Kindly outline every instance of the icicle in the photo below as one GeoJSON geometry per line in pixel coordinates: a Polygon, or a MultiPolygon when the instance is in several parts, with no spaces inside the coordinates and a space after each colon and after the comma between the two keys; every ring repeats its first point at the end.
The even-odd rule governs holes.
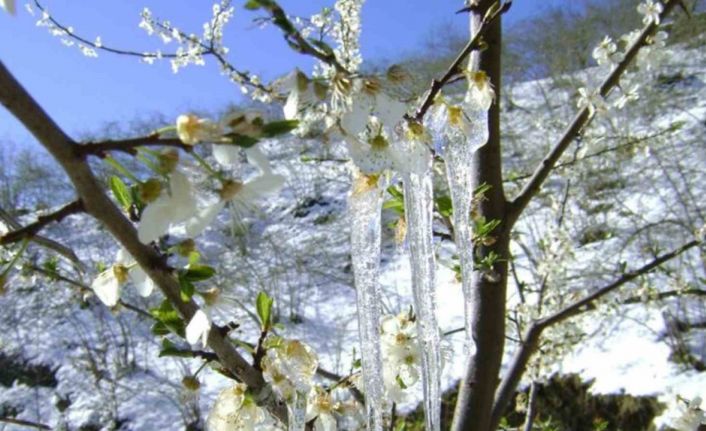
{"type": "Polygon", "coordinates": [[[469,138],[460,133],[454,133],[442,138],[446,142],[444,156],[446,166],[447,178],[453,206],[453,220],[456,246],[460,261],[464,303],[466,338],[465,349],[467,354],[473,354],[475,349],[471,331],[471,284],[474,263],[473,259],[472,226],[470,215],[473,196],[472,171],[472,158],[475,151],[488,141],[487,110],[469,110],[465,112],[471,125],[469,138]]]}
{"type": "Polygon", "coordinates": [[[422,345],[422,374],[426,431],[440,431],[440,376],[441,372],[440,337],[437,315],[435,284],[435,260],[432,229],[433,213],[433,197],[431,159],[430,153],[426,158],[426,169],[421,173],[403,173],[405,210],[405,216],[408,228],[407,233],[411,261],[413,294],[417,319],[418,335],[422,345]]]}
{"type": "Polygon", "coordinates": [[[361,342],[362,371],[365,388],[367,419],[367,431],[380,431],[384,428],[382,415],[384,392],[379,325],[381,296],[379,282],[379,274],[381,231],[382,187],[378,185],[378,178],[361,176],[354,181],[353,190],[349,199],[349,208],[352,224],[351,233],[352,261],[357,300],[359,333],[361,342]]]}
{"type": "Polygon", "coordinates": [[[307,394],[295,391],[294,399],[291,404],[288,405],[288,431],[304,431],[306,427],[306,416],[307,398],[307,394]]]}

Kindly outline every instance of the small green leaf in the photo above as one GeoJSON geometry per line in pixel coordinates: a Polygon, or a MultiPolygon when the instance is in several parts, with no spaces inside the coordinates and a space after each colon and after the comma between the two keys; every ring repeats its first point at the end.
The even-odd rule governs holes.
{"type": "Polygon", "coordinates": [[[236,133],[229,133],[224,136],[229,139],[231,144],[244,148],[249,148],[253,146],[260,141],[256,138],[236,133]]]}
{"type": "Polygon", "coordinates": [[[183,302],[187,302],[191,299],[195,292],[195,286],[188,280],[183,277],[179,277],[180,291],[181,298],[183,302]]]}
{"type": "Polygon", "coordinates": [[[389,200],[384,202],[382,208],[385,209],[390,209],[396,212],[401,215],[404,215],[404,203],[401,201],[394,199],[396,200],[389,200]]]}
{"type": "Polygon", "coordinates": [[[133,201],[131,194],[128,188],[125,184],[119,177],[115,176],[110,176],[109,183],[114,196],[120,204],[123,209],[128,209],[133,201]]]}
{"type": "Polygon", "coordinates": [[[404,196],[402,190],[398,187],[394,186],[390,186],[387,188],[387,192],[395,198],[403,200],[404,196]]]}
{"type": "Polygon", "coordinates": [[[163,338],[162,344],[160,352],[158,356],[161,357],[165,357],[169,356],[174,357],[182,357],[191,358],[193,355],[189,351],[185,351],[177,348],[176,345],[166,338],[163,338]]]}
{"type": "Polygon", "coordinates": [[[274,137],[281,135],[286,134],[297,128],[299,124],[299,120],[282,120],[280,121],[276,121],[265,124],[262,129],[262,133],[263,137],[269,138],[274,137]]]}
{"type": "Polygon", "coordinates": [[[156,335],[165,335],[171,332],[183,337],[184,335],[185,325],[181,317],[171,305],[168,300],[165,299],[159,306],[149,310],[150,314],[158,321],[152,328],[152,333],[156,335]]]}
{"type": "Polygon", "coordinates": [[[258,295],[256,301],[256,305],[257,313],[260,319],[263,330],[268,330],[271,325],[271,312],[274,299],[270,297],[264,292],[261,291],[258,295]]]}
{"type": "Polygon", "coordinates": [[[453,208],[451,198],[448,196],[438,196],[435,200],[440,214],[445,217],[451,217],[453,213],[453,208]]]}
{"type": "Polygon", "coordinates": [[[248,10],[256,10],[261,9],[262,5],[259,0],[249,0],[245,3],[244,8],[248,10]]]}
{"type": "Polygon", "coordinates": [[[206,280],[212,278],[216,274],[216,270],[210,266],[198,264],[190,264],[188,268],[181,270],[178,276],[190,282],[198,282],[206,280]]]}

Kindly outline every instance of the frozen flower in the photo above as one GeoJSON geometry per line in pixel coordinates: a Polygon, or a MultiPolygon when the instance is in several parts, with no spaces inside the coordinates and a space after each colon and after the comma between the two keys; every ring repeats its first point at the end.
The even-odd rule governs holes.
{"type": "Polygon", "coordinates": [[[579,97],[577,101],[577,107],[581,109],[588,108],[589,116],[593,116],[597,112],[606,112],[606,106],[605,102],[603,98],[597,91],[590,93],[586,88],[582,87],[578,89],[579,97]]]}
{"type": "Polygon", "coordinates": [[[196,202],[192,192],[191,185],[185,175],[178,171],[174,171],[170,178],[170,185],[169,190],[165,190],[157,199],[147,205],[142,213],[140,223],[138,229],[138,236],[141,242],[147,244],[157,239],[165,233],[171,226],[184,221],[194,215],[196,211],[196,202]]]}
{"type": "Polygon", "coordinates": [[[419,380],[421,363],[421,351],[417,336],[416,321],[411,313],[401,313],[395,316],[384,316],[381,325],[381,337],[383,360],[383,377],[388,396],[397,403],[403,401],[407,393],[407,389],[419,380]]]}
{"type": "Polygon", "coordinates": [[[220,211],[229,203],[235,206],[236,211],[241,211],[256,200],[265,196],[278,192],[284,183],[284,177],[271,173],[264,173],[247,182],[241,182],[233,180],[224,180],[220,192],[220,199],[214,203],[205,207],[200,210],[187,222],[186,229],[187,235],[193,238],[197,236],[206,229],[207,226],[211,224],[220,211]]]}
{"type": "Polygon", "coordinates": [[[16,11],[15,6],[15,0],[0,0],[0,6],[2,6],[9,14],[14,15],[16,11]]]}
{"type": "Polygon", "coordinates": [[[698,431],[698,430],[702,424],[706,424],[706,417],[703,410],[700,407],[702,401],[700,397],[695,397],[684,406],[680,405],[681,412],[679,417],[677,417],[671,425],[679,431],[698,431]]]}
{"type": "Polygon", "coordinates": [[[407,111],[407,106],[384,93],[380,83],[377,79],[370,78],[355,80],[352,85],[351,101],[349,110],[341,117],[341,126],[346,134],[356,137],[365,132],[366,128],[374,117],[379,125],[385,128],[388,134],[402,120],[407,111]]]}
{"type": "Polygon", "coordinates": [[[297,394],[307,394],[310,389],[312,380],[318,366],[318,358],[312,348],[298,340],[279,339],[270,347],[262,361],[263,375],[265,380],[272,384],[273,389],[287,402],[292,401],[297,394]]]}
{"type": "Polygon", "coordinates": [[[139,295],[143,297],[148,297],[154,289],[155,285],[153,281],[145,272],[128,252],[124,249],[119,249],[116,262],[128,269],[128,275],[129,279],[133,284],[139,295]]]}
{"type": "Polygon", "coordinates": [[[247,392],[247,386],[241,383],[236,383],[235,385],[220,392],[209,413],[206,422],[208,431],[257,431],[274,430],[278,429],[273,419],[268,413],[258,406],[247,392]]]}
{"type": "Polygon", "coordinates": [[[339,403],[335,403],[330,393],[325,390],[319,385],[312,387],[308,397],[306,417],[306,421],[309,422],[315,419],[314,424],[315,431],[337,431],[337,423],[334,415],[339,403]]]}
{"type": "Polygon", "coordinates": [[[178,137],[184,144],[193,145],[199,142],[218,139],[222,133],[222,131],[219,125],[207,119],[200,118],[192,114],[186,115],[179,115],[176,121],[176,129],[178,137]]]}
{"type": "Polygon", "coordinates": [[[651,46],[657,48],[663,48],[666,46],[666,42],[668,38],[668,34],[664,31],[660,31],[653,35],[647,38],[647,43],[651,46]]]}
{"type": "Polygon", "coordinates": [[[638,5],[637,10],[640,14],[644,15],[643,20],[643,24],[648,25],[646,24],[654,23],[658,25],[660,24],[660,15],[663,10],[662,4],[658,1],[650,0],[646,0],[646,1],[638,5]]]}
{"type": "Polygon", "coordinates": [[[465,103],[472,107],[477,107],[477,109],[488,110],[491,106],[495,97],[495,93],[490,82],[490,79],[484,71],[476,71],[474,72],[467,72],[467,78],[469,83],[469,87],[466,94],[465,103]]]}
{"type": "Polygon", "coordinates": [[[273,86],[278,92],[289,93],[283,109],[285,119],[299,119],[300,113],[314,105],[317,99],[314,89],[306,75],[297,69],[276,81],[273,86]]]}
{"type": "Polygon", "coordinates": [[[91,288],[99,299],[108,307],[113,307],[118,304],[120,297],[120,292],[122,285],[128,281],[127,268],[121,265],[114,265],[99,274],[94,280],[91,285],[91,288]]]}
{"type": "Polygon", "coordinates": [[[618,53],[616,44],[609,36],[605,36],[605,37],[594,50],[592,54],[598,65],[612,65],[622,60],[622,54],[618,53]]]}
{"type": "Polygon", "coordinates": [[[211,327],[211,323],[207,315],[201,310],[197,310],[192,317],[187,326],[185,332],[187,342],[194,345],[200,341],[205,348],[207,345],[208,337],[211,327]]]}

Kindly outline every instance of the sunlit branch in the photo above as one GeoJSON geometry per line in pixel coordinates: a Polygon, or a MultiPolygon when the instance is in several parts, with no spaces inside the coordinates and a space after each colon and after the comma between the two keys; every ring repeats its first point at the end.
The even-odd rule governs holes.
{"type": "MultiPolygon", "coordinates": [[[[587,125],[591,122],[594,117],[589,106],[585,106],[577,113],[570,125],[566,128],[561,137],[539,164],[531,177],[515,199],[509,205],[507,225],[512,226],[532,199],[536,195],[562,155],[568,147],[587,125]]],[[[641,48],[648,45],[648,38],[654,34],[659,25],[654,22],[650,22],[643,29],[638,37],[629,47],[622,60],[614,68],[607,78],[603,81],[598,90],[599,95],[604,98],[618,85],[621,77],[636,57],[641,48]]],[[[681,0],[667,0],[660,16],[661,23],[681,0]]]]}
{"type": "Polygon", "coordinates": [[[53,222],[60,222],[65,218],[71,215],[77,214],[85,211],[83,202],[79,199],[66,205],[60,209],[52,213],[44,215],[38,217],[36,221],[19,229],[7,233],[0,238],[0,245],[7,245],[27,238],[31,239],[47,226],[53,222]]]}
{"type": "Polygon", "coordinates": [[[421,105],[412,118],[416,122],[421,123],[426,113],[432,106],[436,97],[443,88],[445,86],[455,80],[458,74],[462,72],[463,68],[463,63],[472,52],[482,48],[483,36],[489,27],[489,24],[501,15],[509,10],[513,0],[506,0],[502,4],[496,11],[489,16],[484,17],[476,33],[460,52],[441,78],[432,80],[431,85],[421,105]]]}
{"type": "Polygon", "coordinates": [[[538,347],[541,335],[545,329],[586,311],[598,300],[629,282],[652,271],[661,265],[677,257],[687,251],[701,244],[701,241],[694,240],[672,251],[659,256],[647,264],[635,270],[627,272],[613,282],[597,290],[593,293],[548,316],[537,320],[529,326],[520,345],[515,353],[508,370],[497,389],[492,415],[494,425],[499,422],[509,401],[517,387],[531,357],[538,347]]]}
{"type": "Polygon", "coordinates": [[[127,153],[133,155],[137,155],[137,148],[150,146],[169,147],[174,147],[190,153],[193,149],[193,146],[185,144],[178,138],[173,138],[165,139],[160,137],[160,134],[155,133],[148,136],[122,140],[111,140],[96,142],[89,142],[77,147],[77,151],[81,156],[90,155],[104,157],[106,152],[115,151],[127,153]]]}
{"type": "MultiPolygon", "coordinates": [[[[119,48],[96,43],[77,34],[65,25],[56,20],[52,15],[48,14],[39,0],[34,0],[34,4],[42,13],[46,13],[47,19],[57,28],[64,32],[62,36],[73,40],[93,49],[119,55],[134,57],[148,60],[171,59],[181,58],[179,54],[172,52],[166,53],[158,52],[141,52],[129,49],[119,48]]],[[[235,74],[239,83],[261,91],[267,93],[272,93],[272,89],[258,82],[252,80],[249,73],[239,70],[220,53],[216,49],[213,44],[207,45],[203,43],[199,43],[200,50],[198,54],[212,57],[216,59],[222,68],[231,74],[235,74]]],[[[179,31],[179,35],[184,39],[189,39],[189,35],[179,31]]],[[[166,30],[173,30],[158,22],[157,25],[166,30]]],[[[272,96],[278,98],[277,94],[272,96]]]]}
{"type": "MultiPolygon", "coordinates": [[[[81,271],[85,271],[86,268],[84,264],[78,257],[72,249],[56,241],[40,235],[36,234],[30,238],[32,241],[46,248],[56,252],[70,261],[81,271]]],[[[8,225],[12,229],[16,231],[22,228],[22,227],[12,215],[0,207],[0,219],[8,225]]]]}
{"type": "MultiPolygon", "coordinates": [[[[14,117],[18,119],[51,154],[66,172],[78,193],[87,213],[99,220],[135,260],[155,283],[185,321],[189,321],[199,308],[193,300],[183,301],[179,284],[172,271],[163,259],[153,248],[140,242],[135,228],[118,207],[110,200],[92,172],[88,163],[76,150],[78,146],[53,120],[0,62],[0,101],[14,117]]],[[[217,330],[208,332],[208,345],[218,356],[222,365],[231,373],[236,376],[252,390],[258,403],[265,407],[283,423],[287,423],[287,409],[276,401],[260,372],[252,367],[229,340],[217,330]]]]}

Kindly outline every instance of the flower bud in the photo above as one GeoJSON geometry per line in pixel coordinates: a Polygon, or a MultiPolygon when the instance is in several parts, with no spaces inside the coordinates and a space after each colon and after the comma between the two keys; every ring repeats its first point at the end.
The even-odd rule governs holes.
{"type": "Polygon", "coordinates": [[[177,150],[173,149],[169,149],[162,152],[158,157],[158,164],[160,172],[164,174],[168,174],[172,173],[178,164],[179,160],[179,154],[177,150]]]}
{"type": "Polygon", "coordinates": [[[140,200],[145,203],[150,203],[156,200],[160,196],[162,187],[159,179],[155,178],[151,178],[146,181],[139,184],[138,188],[138,192],[140,200]]]}
{"type": "Polygon", "coordinates": [[[188,390],[193,391],[197,391],[199,390],[201,385],[200,384],[199,380],[194,376],[185,376],[182,380],[181,382],[184,387],[188,390]]]}

